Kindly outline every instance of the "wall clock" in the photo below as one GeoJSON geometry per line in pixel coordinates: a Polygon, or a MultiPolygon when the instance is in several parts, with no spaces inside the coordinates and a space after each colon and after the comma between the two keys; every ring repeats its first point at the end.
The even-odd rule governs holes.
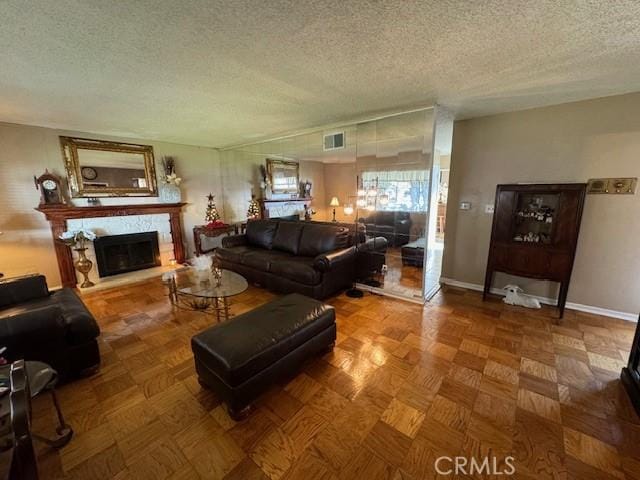
{"type": "Polygon", "coordinates": [[[98,174],[96,170],[92,167],[82,167],[81,171],[83,179],[90,180],[94,180],[97,178],[98,174]]]}
{"type": "Polygon", "coordinates": [[[55,175],[45,170],[45,173],[39,177],[34,177],[34,182],[41,195],[39,207],[59,206],[65,204],[61,186],[61,180],[55,175]]]}

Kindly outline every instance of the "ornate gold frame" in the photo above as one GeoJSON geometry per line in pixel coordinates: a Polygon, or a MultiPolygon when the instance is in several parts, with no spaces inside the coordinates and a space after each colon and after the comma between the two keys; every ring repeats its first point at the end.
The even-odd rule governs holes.
{"type": "Polygon", "coordinates": [[[299,184],[300,180],[299,169],[299,163],[294,161],[289,161],[267,158],[266,160],[267,172],[269,177],[269,181],[271,185],[272,193],[277,194],[299,194],[299,184]],[[278,166],[283,166],[291,170],[295,170],[296,182],[295,189],[293,186],[289,189],[274,189],[273,173],[274,167],[278,166]]]}
{"type": "Polygon", "coordinates": [[[141,145],[71,137],[60,136],[60,142],[70,189],[72,197],[89,197],[108,196],[115,197],[138,196],[158,196],[153,147],[149,145],[141,145]],[[84,149],[131,153],[140,153],[144,155],[146,188],[85,188],[83,182],[78,154],[78,148],[84,149]]]}

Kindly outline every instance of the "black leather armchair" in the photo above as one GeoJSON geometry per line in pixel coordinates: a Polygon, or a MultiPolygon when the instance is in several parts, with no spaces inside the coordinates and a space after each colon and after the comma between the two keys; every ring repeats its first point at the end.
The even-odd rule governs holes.
{"type": "Polygon", "coordinates": [[[409,212],[397,211],[377,211],[368,216],[357,220],[365,225],[367,236],[382,237],[386,238],[390,246],[400,246],[409,242],[412,223],[409,212]]]}
{"type": "Polygon", "coordinates": [[[7,280],[0,283],[0,346],[8,347],[4,355],[11,362],[19,359],[43,361],[53,367],[64,380],[98,368],[100,361],[97,338],[101,332],[94,318],[73,290],[67,289],[52,292],[48,290],[45,277],[40,275],[7,280]]]}

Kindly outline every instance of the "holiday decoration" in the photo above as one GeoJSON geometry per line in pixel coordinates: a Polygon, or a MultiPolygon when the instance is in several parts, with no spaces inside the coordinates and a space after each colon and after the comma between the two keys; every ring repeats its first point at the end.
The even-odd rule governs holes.
{"type": "Polygon", "coordinates": [[[174,185],[179,186],[182,180],[181,178],[177,176],[175,164],[175,158],[168,156],[162,158],[162,164],[165,176],[165,183],[174,185]]]}
{"type": "Polygon", "coordinates": [[[250,201],[247,213],[247,218],[250,219],[258,219],[260,216],[260,208],[258,203],[254,196],[253,195],[250,201]]]}
{"type": "Polygon", "coordinates": [[[220,219],[220,215],[218,212],[216,205],[214,201],[215,196],[210,193],[207,197],[208,201],[205,214],[205,221],[209,224],[214,223],[218,223],[220,219]]]}

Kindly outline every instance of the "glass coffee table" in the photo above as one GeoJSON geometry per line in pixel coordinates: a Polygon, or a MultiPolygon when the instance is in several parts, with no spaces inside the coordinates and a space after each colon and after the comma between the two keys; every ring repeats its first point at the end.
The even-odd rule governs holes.
{"type": "Polygon", "coordinates": [[[230,319],[229,304],[229,298],[243,292],[249,287],[245,278],[238,274],[229,270],[221,269],[219,278],[209,269],[202,271],[188,268],[183,270],[163,274],[163,280],[168,286],[170,299],[173,305],[180,308],[214,314],[218,322],[230,319]]]}

